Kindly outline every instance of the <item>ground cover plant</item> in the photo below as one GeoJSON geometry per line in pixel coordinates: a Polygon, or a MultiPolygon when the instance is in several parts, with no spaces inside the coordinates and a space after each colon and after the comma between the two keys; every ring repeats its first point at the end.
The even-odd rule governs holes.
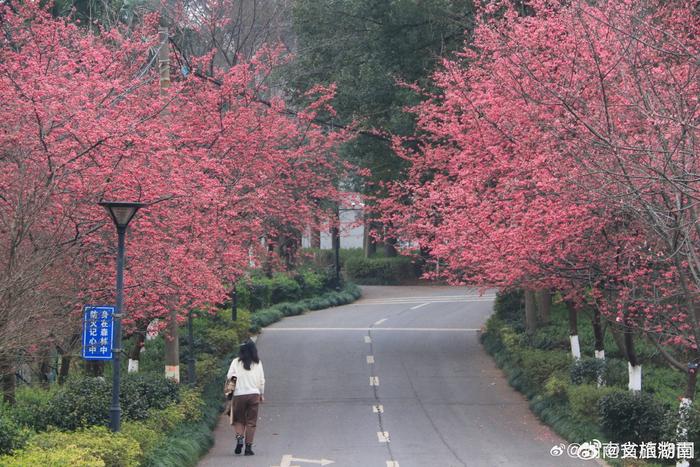
{"type": "MultiPolygon", "coordinates": [[[[523,292],[507,292],[498,294],[494,314],[489,320],[481,337],[483,345],[506,375],[510,384],[528,397],[532,411],[560,435],[572,443],[585,443],[596,439],[604,443],[635,443],[639,447],[642,443],[683,442],[700,443],[700,413],[693,408],[684,426],[688,433],[682,434],[678,431],[679,418],[678,403],[684,392],[684,376],[669,367],[653,345],[639,335],[635,337],[637,348],[645,373],[641,392],[630,391],[628,386],[627,363],[623,349],[618,348],[610,332],[605,334],[606,360],[593,358],[595,343],[593,326],[580,327],[581,359],[573,358],[569,349],[568,312],[563,304],[555,301],[552,307],[549,324],[542,326],[532,335],[527,334],[524,319],[523,292]]],[[[620,454],[604,459],[613,464],[620,461],[620,454]]],[[[673,457],[665,460],[666,464],[675,464],[673,457]]],[[[657,465],[658,459],[642,465],[657,465]]]]}

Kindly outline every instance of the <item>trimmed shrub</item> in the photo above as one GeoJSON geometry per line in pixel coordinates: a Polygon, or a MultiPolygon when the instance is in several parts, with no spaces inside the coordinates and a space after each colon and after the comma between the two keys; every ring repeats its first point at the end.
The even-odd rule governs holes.
{"type": "Polygon", "coordinates": [[[397,284],[416,278],[414,269],[410,258],[402,256],[388,258],[380,257],[365,258],[360,256],[348,258],[345,264],[345,273],[348,278],[360,284],[373,285],[386,285],[397,284]]]}
{"type": "Polygon", "coordinates": [[[100,426],[96,426],[72,432],[49,431],[38,434],[30,440],[30,446],[49,451],[60,449],[66,446],[73,446],[86,451],[92,456],[102,460],[106,467],[138,467],[138,459],[141,453],[140,447],[137,441],[123,434],[110,432],[107,428],[100,426]]]}
{"type": "Polygon", "coordinates": [[[157,432],[162,432],[166,433],[172,431],[176,426],[184,421],[186,417],[176,405],[172,405],[159,410],[155,409],[148,410],[148,415],[144,422],[147,427],[156,431],[157,432]]]}
{"type": "Polygon", "coordinates": [[[236,350],[239,344],[238,339],[238,333],[235,328],[219,326],[215,327],[211,326],[204,331],[202,339],[206,341],[211,349],[211,353],[217,355],[225,355],[236,350]]]}
{"type": "Polygon", "coordinates": [[[209,354],[200,354],[196,356],[195,367],[195,372],[198,384],[208,381],[218,376],[219,376],[219,366],[216,358],[209,354]]]}
{"type": "Polygon", "coordinates": [[[548,326],[538,329],[532,337],[530,343],[533,347],[545,350],[569,350],[570,346],[569,340],[567,336],[567,332],[558,326],[548,326]]]}
{"type": "Polygon", "coordinates": [[[598,405],[601,398],[615,392],[621,392],[625,390],[617,388],[604,387],[598,388],[597,385],[586,384],[575,386],[570,386],[567,392],[569,403],[573,413],[581,418],[593,421],[598,421],[599,417],[598,405]]]}
{"type": "Polygon", "coordinates": [[[599,374],[602,374],[605,378],[607,367],[606,360],[591,358],[581,358],[572,362],[570,372],[571,382],[574,384],[597,384],[599,374]]]}
{"type": "Polygon", "coordinates": [[[4,467],[18,467],[39,466],[62,467],[105,467],[105,463],[100,459],[95,457],[87,450],[71,446],[66,446],[51,450],[36,448],[19,451],[13,455],[0,457],[0,464],[4,467]]]}
{"type": "Polygon", "coordinates": [[[57,394],[58,387],[54,386],[48,389],[24,386],[17,389],[15,403],[11,408],[11,415],[16,422],[21,425],[32,429],[36,431],[41,431],[46,429],[48,425],[49,419],[48,415],[50,410],[50,405],[53,398],[57,394]]]}
{"type": "Polygon", "coordinates": [[[26,442],[28,435],[27,431],[23,430],[12,418],[5,414],[0,414],[0,454],[6,454],[23,447],[26,442]]]}
{"type": "Polygon", "coordinates": [[[561,400],[567,398],[567,392],[569,388],[569,381],[563,376],[559,374],[554,374],[548,378],[545,384],[544,389],[544,394],[552,398],[561,400]]]}
{"type": "Polygon", "coordinates": [[[637,394],[627,391],[616,391],[599,398],[599,411],[601,419],[601,427],[606,436],[612,441],[621,443],[629,441],[637,443],[644,442],[658,442],[663,431],[664,421],[664,416],[666,412],[666,407],[649,394],[637,394]]]}
{"type": "Polygon", "coordinates": [[[524,315],[524,295],[522,290],[516,289],[518,290],[509,290],[497,293],[494,305],[495,314],[502,320],[510,323],[514,323],[519,325],[523,325],[524,315]]]}
{"type": "Polygon", "coordinates": [[[139,465],[141,465],[148,454],[160,443],[161,443],[165,436],[163,433],[148,427],[145,422],[125,421],[121,427],[121,433],[137,442],[140,448],[140,452],[137,460],[139,465]]]}
{"type": "Polygon", "coordinates": [[[149,409],[162,409],[179,400],[178,389],[178,385],[173,380],[165,378],[163,375],[150,373],[133,373],[125,375],[122,383],[120,399],[124,417],[133,420],[143,420],[148,414],[149,409]]]}
{"type": "Polygon", "coordinates": [[[568,354],[561,352],[546,351],[535,349],[527,349],[520,352],[517,356],[530,389],[536,389],[542,387],[553,373],[560,372],[565,372],[569,367],[572,358],[568,354]]]}
{"type": "Polygon", "coordinates": [[[68,380],[62,388],[58,391],[50,402],[50,409],[45,413],[50,425],[66,430],[74,430],[81,427],[95,425],[106,425],[109,420],[109,410],[111,395],[111,385],[102,378],[86,377],[75,377],[68,380]]]}
{"type": "Polygon", "coordinates": [[[210,427],[201,422],[196,424],[184,424],[175,431],[152,451],[146,457],[142,465],[156,467],[177,467],[196,466],[201,455],[205,453],[213,443],[213,437],[210,427]]]}
{"type": "Polygon", "coordinates": [[[270,286],[270,292],[271,302],[274,304],[278,303],[295,301],[301,299],[302,294],[302,290],[299,283],[293,279],[283,274],[276,274],[272,279],[270,286]]]}
{"type": "Polygon", "coordinates": [[[183,417],[194,422],[199,422],[202,418],[202,412],[205,406],[205,405],[200,392],[194,389],[184,387],[180,389],[180,401],[176,406],[183,417]]]}
{"type": "Polygon", "coordinates": [[[314,271],[307,270],[301,272],[294,277],[294,279],[299,285],[301,289],[301,293],[303,297],[312,297],[322,293],[326,282],[324,275],[314,271]]]}
{"type": "Polygon", "coordinates": [[[284,316],[282,312],[278,309],[273,307],[260,311],[254,314],[251,320],[251,331],[256,332],[261,328],[280,320],[284,316]]]}

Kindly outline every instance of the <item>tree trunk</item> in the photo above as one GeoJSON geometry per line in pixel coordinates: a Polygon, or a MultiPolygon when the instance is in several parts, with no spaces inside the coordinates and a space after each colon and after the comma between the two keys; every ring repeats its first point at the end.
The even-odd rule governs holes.
{"type": "Polygon", "coordinates": [[[625,352],[628,360],[628,366],[629,376],[628,387],[630,391],[637,392],[641,392],[642,372],[642,367],[638,360],[634,347],[633,333],[629,326],[625,326],[624,335],[625,352]]]}
{"type": "Polygon", "coordinates": [[[51,371],[51,367],[49,359],[50,359],[50,355],[46,354],[41,359],[39,371],[39,380],[42,386],[47,387],[49,383],[49,378],[51,371]]]}
{"type": "Polygon", "coordinates": [[[165,344],[165,377],[173,380],[178,383],[180,382],[179,340],[179,329],[177,321],[177,312],[174,306],[171,310],[164,338],[165,344]]]}
{"type": "Polygon", "coordinates": [[[68,377],[72,358],[71,356],[66,354],[61,354],[61,362],[59,370],[58,380],[58,384],[60,385],[64,384],[68,377]]]}
{"type": "Polygon", "coordinates": [[[0,384],[2,387],[4,401],[14,405],[15,399],[16,381],[15,370],[12,359],[4,355],[0,355],[0,384]]]}
{"type": "Polygon", "coordinates": [[[395,257],[399,254],[398,253],[395,246],[396,242],[397,242],[395,238],[386,238],[384,242],[384,248],[385,256],[388,257],[395,257]]]}
{"type": "Polygon", "coordinates": [[[581,358],[580,345],[578,333],[577,321],[578,313],[576,309],[575,303],[569,300],[565,300],[565,304],[567,308],[568,314],[569,329],[570,341],[570,345],[572,357],[577,360],[581,358]]]}
{"type": "Polygon", "coordinates": [[[320,249],[321,247],[321,233],[320,229],[314,227],[311,229],[310,238],[310,247],[316,249],[320,249]]]}
{"type": "MultiPolygon", "coordinates": [[[[697,380],[697,364],[692,363],[689,367],[687,374],[688,375],[686,388],[684,396],[681,399],[679,406],[679,420],[676,429],[676,442],[689,442],[688,432],[690,427],[690,419],[696,386],[697,380]]],[[[688,461],[679,459],[676,464],[677,467],[687,467],[690,465],[688,461]]]]}
{"type": "MultiPolygon", "coordinates": [[[[604,339],[604,333],[601,321],[601,314],[598,307],[594,306],[593,311],[592,323],[594,334],[594,355],[596,359],[604,361],[605,360],[604,339]]],[[[604,368],[602,365],[598,367],[597,383],[598,387],[606,386],[605,373],[604,368]]]]}
{"type": "Polygon", "coordinates": [[[604,336],[603,328],[601,322],[601,315],[600,311],[598,307],[594,307],[593,310],[592,324],[594,333],[594,346],[595,358],[605,360],[604,336]]]}
{"type": "Polygon", "coordinates": [[[273,274],[273,259],[275,248],[276,243],[273,239],[267,238],[267,252],[263,266],[263,271],[266,277],[271,278],[273,274]]]}
{"type": "Polygon", "coordinates": [[[375,255],[377,251],[377,242],[371,233],[377,228],[376,222],[372,220],[374,218],[369,214],[365,219],[365,226],[363,236],[363,245],[364,249],[365,257],[368,258],[375,255]]]}
{"type": "Polygon", "coordinates": [[[539,322],[545,325],[549,323],[550,319],[550,314],[552,302],[552,295],[550,290],[547,289],[537,290],[536,297],[539,318],[539,322]]]}
{"type": "Polygon", "coordinates": [[[137,331],[135,334],[135,341],[130,353],[129,357],[128,366],[128,373],[137,373],[139,370],[140,355],[145,343],[145,332],[137,331]]]}
{"type": "Polygon", "coordinates": [[[532,336],[537,329],[537,311],[536,306],[535,293],[531,290],[525,290],[524,294],[525,298],[525,315],[526,331],[527,335],[532,336]]]}

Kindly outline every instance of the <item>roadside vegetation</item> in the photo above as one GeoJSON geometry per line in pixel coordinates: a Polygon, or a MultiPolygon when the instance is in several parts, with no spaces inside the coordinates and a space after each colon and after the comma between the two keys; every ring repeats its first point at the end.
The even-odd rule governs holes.
{"type": "MultiPolygon", "coordinates": [[[[108,430],[111,393],[111,368],[107,365],[102,378],[86,375],[83,366],[73,368],[72,373],[64,384],[22,385],[17,389],[15,404],[0,403],[0,466],[25,467],[29,465],[111,467],[154,466],[173,467],[194,466],[213,443],[212,431],[221,414],[223,380],[228,364],[235,354],[239,343],[262,328],[284,317],[351,302],[359,297],[361,291],[353,284],[347,283],[337,292],[333,278],[322,272],[307,269],[290,274],[277,273],[270,277],[254,272],[236,285],[239,297],[236,322],[232,320],[230,303],[224,303],[214,312],[195,313],[193,320],[193,345],[196,381],[188,381],[186,364],[182,366],[182,383],[178,384],[163,376],[165,345],[163,334],[147,341],[141,353],[138,373],[127,373],[125,364],[121,388],[122,428],[118,434],[108,430]]],[[[190,349],[185,325],[181,329],[181,362],[188,362],[190,349]]]]}
{"type": "MultiPolygon", "coordinates": [[[[623,349],[619,348],[612,333],[607,331],[604,339],[606,356],[604,360],[594,358],[595,339],[593,326],[581,326],[579,330],[581,358],[574,358],[570,351],[568,311],[560,301],[554,300],[549,317],[549,322],[530,335],[526,332],[523,293],[518,291],[498,294],[494,311],[481,338],[484,346],[507,376],[509,383],[528,398],[532,411],[544,422],[569,441],[576,443],[590,442],[595,439],[605,442],[637,444],[688,441],[700,444],[700,413],[693,407],[684,426],[688,434],[682,437],[678,431],[679,422],[678,403],[683,394],[685,376],[669,366],[653,344],[641,335],[635,335],[634,339],[638,357],[644,369],[644,382],[641,393],[628,390],[628,364],[623,349]]],[[[638,460],[636,465],[653,465],[638,460]]],[[[606,462],[617,462],[608,457],[606,462]]],[[[669,464],[676,462],[668,459],[669,464]]]]}

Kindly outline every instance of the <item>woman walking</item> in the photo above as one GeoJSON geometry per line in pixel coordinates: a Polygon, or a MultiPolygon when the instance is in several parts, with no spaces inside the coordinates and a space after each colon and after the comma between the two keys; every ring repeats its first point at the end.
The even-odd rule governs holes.
{"type": "Polygon", "coordinates": [[[254,455],[252,450],[257,422],[259,405],[264,401],[264,394],[265,378],[262,363],[259,358],[255,342],[248,340],[240,346],[238,358],[233,359],[227,374],[227,379],[235,376],[237,380],[233,400],[233,421],[236,439],[235,453],[240,455],[245,441],[245,456],[254,455]]]}

